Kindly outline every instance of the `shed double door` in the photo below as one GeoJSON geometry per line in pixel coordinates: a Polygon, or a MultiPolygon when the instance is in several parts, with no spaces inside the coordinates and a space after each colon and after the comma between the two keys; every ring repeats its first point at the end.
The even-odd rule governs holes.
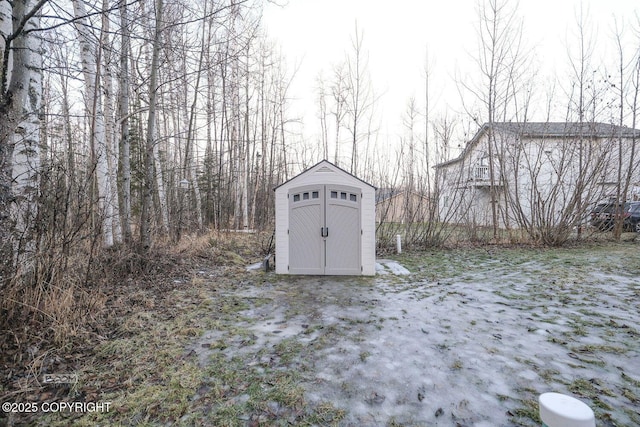
{"type": "Polygon", "coordinates": [[[355,187],[336,185],[314,185],[291,189],[288,195],[289,203],[289,272],[293,274],[344,275],[361,275],[361,227],[360,223],[361,191],[355,187]]]}

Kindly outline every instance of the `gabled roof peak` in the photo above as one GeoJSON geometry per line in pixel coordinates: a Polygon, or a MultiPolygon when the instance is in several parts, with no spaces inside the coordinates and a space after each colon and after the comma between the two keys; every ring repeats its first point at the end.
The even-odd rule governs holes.
{"type": "Polygon", "coordinates": [[[362,183],[374,189],[377,188],[371,184],[370,184],[338,166],[329,161],[325,159],[306,169],[295,176],[280,184],[274,188],[274,191],[280,187],[293,181],[304,175],[313,171],[324,173],[331,172],[335,171],[346,175],[353,178],[362,183]]]}

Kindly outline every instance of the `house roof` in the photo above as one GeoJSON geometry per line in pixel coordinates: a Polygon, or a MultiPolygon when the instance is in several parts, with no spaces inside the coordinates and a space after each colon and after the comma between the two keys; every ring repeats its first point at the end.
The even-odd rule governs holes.
{"type": "MultiPolygon", "coordinates": [[[[496,129],[512,132],[522,136],[531,137],[599,137],[603,138],[620,137],[640,137],[640,130],[605,123],[589,122],[526,122],[522,123],[506,122],[493,123],[496,129]]],[[[488,123],[484,125],[488,127],[488,123]]]]}
{"type": "Polygon", "coordinates": [[[327,160],[323,160],[301,172],[295,176],[280,184],[274,188],[274,191],[280,187],[292,181],[297,179],[303,175],[313,170],[319,169],[321,165],[328,165],[347,175],[352,177],[366,185],[376,190],[376,187],[370,184],[332,163],[327,160]]]}
{"type": "Polygon", "coordinates": [[[378,188],[376,191],[375,200],[376,198],[376,203],[379,203],[388,199],[400,193],[402,190],[397,189],[393,188],[378,188]]]}
{"type": "MultiPolygon", "coordinates": [[[[640,138],[640,130],[605,123],[589,122],[493,122],[493,128],[499,131],[511,133],[526,138],[574,138],[578,137],[587,138],[640,138]]],[[[490,127],[490,123],[485,123],[467,144],[461,154],[457,158],[435,165],[435,168],[446,166],[460,161],[468,154],[490,127]]]]}

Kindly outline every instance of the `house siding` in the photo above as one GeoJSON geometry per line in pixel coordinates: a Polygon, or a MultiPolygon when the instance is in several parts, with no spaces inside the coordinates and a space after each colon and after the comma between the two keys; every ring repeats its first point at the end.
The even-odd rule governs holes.
{"type": "MultiPolygon", "coordinates": [[[[615,194],[618,177],[618,145],[621,137],[623,145],[630,145],[632,137],[640,137],[640,131],[603,124],[591,124],[580,127],[574,124],[551,123],[511,124],[497,124],[495,129],[496,143],[502,150],[500,158],[505,161],[501,164],[496,159],[495,182],[498,199],[499,226],[513,226],[519,221],[530,220],[543,213],[538,209],[546,200],[558,207],[555,212],[544,212],[556,219],[562,214],[562,210],[575,198],[576,183],[581,171],[587,178],[587,185],[581,196],[584,206],[615,194]],[[519,209],[515,211],[513,201],[517,201],[519,209]],[[583,152],[581,165],[580,152],[583,152]]],[[[461,156],[453,160],[436,166],[436,178],[440,189],[439,212],[441,220],[456,223],[487,225],[492,223],[489,183],[485,171],[483,180],[477,170],[488,150],[487,126],[483,126],[468,144],[461,156]]],[[[629,161],[629,153],[623,152],[623,173],[629,161]]],[[[631,182],[640,181],[637,169],[631,182]]]]}
{"type": "Polygon", "coordinates": [[[410,193],[403,191],[376,203],[376,222],[399,223],[406,223],[423,222],[429,220],[429,199],[423,195],[413,192],[410,193]]]}

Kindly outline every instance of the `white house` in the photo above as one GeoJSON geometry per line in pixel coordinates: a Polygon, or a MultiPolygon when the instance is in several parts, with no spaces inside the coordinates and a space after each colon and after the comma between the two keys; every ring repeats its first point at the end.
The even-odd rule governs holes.
{"type": "Polygon", "coordinates": [[[277,187],[275,191],[275,205],[276,228],[275,232],[276,250],[275,256],[276,273],[283,274],[352,275],[375,275],[375,187],[361,180],[328,161],[324,160],[277,187]]]}
{"type": "MultiPolygon", "coordinates": [[[[640,130],[600,123],[579,123],[529,122],[521,123],[503,122],[483,125],[466,145],[459,157],[435,166],[439,197],[438,206],[440,219],[447,222],[480,225],[492,225],[495,218],[500,227],[526,227],[538,224],[552,224],[562,221],[573,224],[583,221],[591,205],[617,195],[620,171],[624,177],[629,169],[632,173],[631,184],[640,181],[640,130]],[[638,142],[634,155],[631,149],[638,142]]],[[[626,198],[631,199],[634,191],[630,188],[626,198]]]]}

